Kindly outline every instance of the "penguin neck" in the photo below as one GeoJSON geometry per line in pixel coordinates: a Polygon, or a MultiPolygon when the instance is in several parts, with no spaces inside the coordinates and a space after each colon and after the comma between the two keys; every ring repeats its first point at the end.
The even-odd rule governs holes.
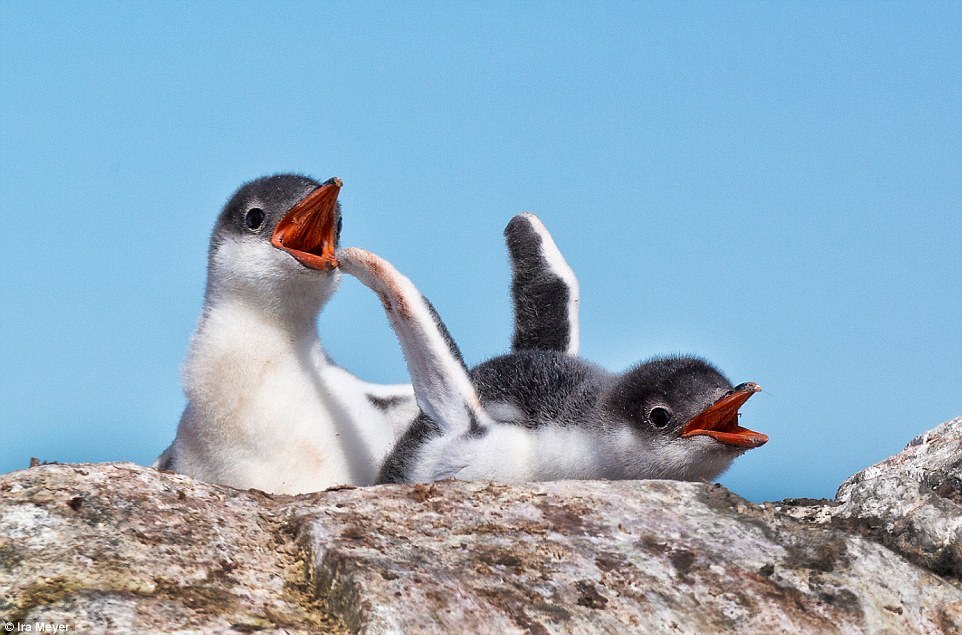
{"type": "Polygon", "coordinates": [[[259,324],[270,331],[294,340],[318,340],[316,324],[318,315],[336,289],[337,278],[317,280],[291,281],[268,288],[225,288],[221,285],[208,285],[202,322],[228,317],[239,322],[259,324]]]}

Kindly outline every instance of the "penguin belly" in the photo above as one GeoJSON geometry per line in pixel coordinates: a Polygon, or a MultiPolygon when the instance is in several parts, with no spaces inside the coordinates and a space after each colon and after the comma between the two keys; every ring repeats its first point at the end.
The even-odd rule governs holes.
{"type": "Polygon", "coordinates": [[[413,417],[415,403],[410,399],[410,416],[395,407],[390,418],[367,397],[377,388],[326,362],[321,346],[312,332],[300,338],[271,330],[270,325],[234,316],[223,325],[216,315],[207,315],[207,325],[196,336],[183,377],[189,403],[180,422],[177,438],[170,450],[170,469],[204,480],[242,488],[255,487],[269,492],[293,494],[316,491],[338,484],[372,485],[382,460],[396,439],[395,427],[402,426],[413,417]]]}
{"type": "Polygon", "coordinates": [[[417,451],[417,458],[412,462],[407,482],[426,482],[447,478],[456,478],[462,480],[493,480],[501,482],[526,482],[562,479],[594,479],[612,477],[605,454],[605,445],[597,434],[584,428],[547,426],[534,429],[521,427],[513,423],[493,423],[487,427],[483,436],[453,438],[449,436],[438,437],[427,442],[417,451]]]}

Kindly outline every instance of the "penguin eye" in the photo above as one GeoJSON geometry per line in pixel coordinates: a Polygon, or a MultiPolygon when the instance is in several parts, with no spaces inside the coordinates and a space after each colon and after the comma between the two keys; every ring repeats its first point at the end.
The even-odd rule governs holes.
{"type": "Polygon", "coordinates": [[[668,410],[662,407],[654,407],[649,413],[649,421],[657,428],[664,428],[669,424],[672,415],[668,410]]]}
{"type": "Polygon", "coordinates": [[[263,210],[259,208],[252,208],[246,213],[245,220],[245,224],[248,229],[254,231],[260,228],[265,218],[265,214],[263,210]]]}

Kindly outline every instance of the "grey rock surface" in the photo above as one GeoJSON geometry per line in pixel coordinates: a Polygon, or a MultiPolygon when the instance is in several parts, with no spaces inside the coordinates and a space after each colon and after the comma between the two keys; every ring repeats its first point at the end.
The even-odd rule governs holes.
{"type": "Polygon", "coordinates": [[[641,632],[962,633],[959,479],[962,460],[962,419],[956,419],[913,441],[904,452],[856,475],[843,484],[836,501],[787,501],[755,505],[717,485],[666,481],[576,481],[512,485],[449,481],[427,485],[342,488],[295,498],[238,491],[131,464],[47,465],[0,476],[0,618],[9,622],[64,624],[73,632],[123,632],[608,633],[641,632]]]}
{"type": "Polygon", "coordinates": [[[338,622],[318,601],[307,581],[307,566],[279,508],[266,496],[205,484],[186,477],[131,464],[43,465],[0,477],[0,618],[6,622],[64,624],[73,632],[114,633],[172,631],[245,632],[256,630],[337,630],[338,622]]]}
{"type": "Polygon", "coordinates": [[[962,416],[946,423],[912,440],[904,451],[851,477],[839,489],[837,497],[842,503],[835,512],[835,518],[848,520],[857,528],[910,559],[938,573],[962,579],[962,416]]]}
{"type": "Polygon", "coordinates": [[[639,632],[807,632],[958,632],[962,627],[962,587],[900,558],[876,542],[837,529],[804,523],[777,512],[774,505],[756,506],[715,485],[662,481],[583,482],[571,481],[515,486],[450,481],[424,486],[396,486],[331,493],[326,507],[301,516],[302,541],[312,552],[319,590],[354,631],[377,633],[391,632],[608,633],[639,632]]]}
{"type": "Polygon", "coordinates": [[[903,451],[850,477],[839,487],[835,505],[800,507],[790,512],[792,516],[819,524],[827,524],[864,535],[883,544],[912,561],[940,575],[962,580],[962,416],[945,423],[913,439],[903,451]]]}

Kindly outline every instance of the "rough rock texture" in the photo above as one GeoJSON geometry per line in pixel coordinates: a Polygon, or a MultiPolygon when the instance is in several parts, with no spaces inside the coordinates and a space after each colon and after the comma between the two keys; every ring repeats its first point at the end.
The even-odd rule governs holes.
{"type": "Polygon", "coordinates": [[[332,492],[325,508],[305,514],[303,543],[313,550],[319,590],[353,630],[372,632],[606,632],[799,632],[962,632],[962,587],[915,566],[872,541],[829,527],[813,526],[776,513],[774,506],[754,506],[719,486],[665,481],[629,482],[568,482],[521,486],[450,482],[425,486],[332,492]]]}
{"type": "Polygon", "coordinates": [[[909,559],[938,573],[962,579],[962,418],[957,418],[921,435],[909,443],[904,451],[851,477],[840,487],[837,498],[844,503],[836,509],[835,518],[849,520],[867,535],[872,536],[909,559]]]}
{"type": "Polygon", "coordinates": [[[235,632],[287,628],[316,630],[344,628],[315,597],[307,582],[307,568],[283,513],[264,496],[205,484],[180,475],[166,474],[131,464],[44,465],[0,477],[0,618],[9,622],[66,624],[75,632],[123,632],[192,629],[235,632]]]}
{"type": "Polygon", "coordinates": [[[902,452],[862,471],[846,480],[837,491],[837,505],[800,506],[788,512],[791,516],[819,524],[828,524],[864,535],[885,545],[915,563],[940,575],[962,580],[962,416],[945,423],[913,439],[902,452]]]}
{"type": "Polygon", "coordinates": [[[0,618],[9,622],[64,624],[73,632],[370,632],[587,633],[653,632],[962,633],[962,469],[962,419],[956,419],[911,442],[905,451],[845,481],[836,501],[786,501],[754,505],[716,485],[664,481],[539,483],[520,486],[463,482],[339,489],[305,496],[285,497],[233,490],[130,464],[40,466],[0,477],[0,618]]]}

